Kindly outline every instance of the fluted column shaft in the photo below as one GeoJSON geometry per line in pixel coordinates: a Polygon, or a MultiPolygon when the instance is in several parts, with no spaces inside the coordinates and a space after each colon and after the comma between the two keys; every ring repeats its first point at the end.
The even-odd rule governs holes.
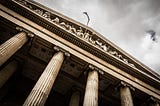
{"type": "Polygon", "coordinates": [[[72,94],[71,99],[69,105],[70,106],[79,106],[80,96],[80,92],[78,91],[74,91],[72,94]]]}
{"type": "Polygon", "coordinates": [[[0,46],[0,66],[4,63],[18,50],[23,46],[25,42],[27,42],[28,39],[26,33],[25,32],[21,32],[17,34],[11,38],[1,45],[0,46]]]}
{"type": "Polygon", "coordinates": [[[150,105],[148,106],[160,106],[158,102],[154,102],[156,103],[150,103],[150,105]]]}
{"type": "Polygon", "coordinates": [[[47,66],[42,74],[34,87],[28,97],[23,105],[24,106],[43,106],[45,104],[45,100],[46,101],[51,90],[55,80],[57,76],[64,59],[64,54],[62,52],[58,52],[58,53],[54,55],[47,66]]]}
{"type": "Polygon", "coordinates": [[[133,106],[133,102],[130,90],[128,86],[122,86],[120,89],[121,105],[122,106],[133,106]]]}
{"type": "Polygon", "coordinates": [[[83,106],[98,106],[98,80],[99,82],[98,77],[98,72],[94,70],[93,71],[89,71],[87,81],[85,92],[84,101],[83,106]]]}
{"type": "Polygon", "coordinates": [[[11,62],[0,71],[0,89],[2,87],[13,74],[16,70],[17,68],[17,62],[15,61],[13,61],[11,62]]]}

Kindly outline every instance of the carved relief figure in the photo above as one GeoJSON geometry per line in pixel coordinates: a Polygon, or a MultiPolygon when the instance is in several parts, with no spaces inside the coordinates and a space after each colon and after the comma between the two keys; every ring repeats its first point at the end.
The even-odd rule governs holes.
{"type": "Polygon", "coordinates": [[[105,44],[100,47],[106,52],[108,52],[109,51],[109,47],[105,46],[107,45],[105,44]]]}
{"type": "Polygon", "coordinates": [[[124,58],[123,57],[123,61],[128,64],[128,60],[124,58]]]}
{"type": "Polygon", "coordinates": [[[122,55],[117,54],[119,55],[116,56],[120,59],[123,59],[122,55]]]}
{"type": "Polygon", "coordinates": [[[55,19],[51,20],[53,22],[57,24],[59,24],[59,18],[57,16],[55,19]]]}
{"type": "Polygon", "coordinates": [[[75,28],[73,27],[75,26],[69,26],[69,31],[72,33],[76,34],[77,32],[75,28]]]}
{"type": "Polygon", "coordinates": [[[89,42],[95,45],[95,42],[92,37],[94,35],[90,35],[89,38],[89,42]]]}
{"type": "Polygon", "coordinates": [[[83,37],[84,37],[83,31],[81,27],[79,28],[81,29],[77,30],[77,34],[76,32],[77,36],[78,36],[82,38],[83,37]]]}
{"type": "Polygon", "coordinates": [[[109,51],[110,54],[116,56],[119,54],[115,51],[109,51]]]}
{"type": "Polygon", "coordinates": [[[39,15],[43,15],[43,10],[37,9],[35,10],[33,11],[39,14],[39,15]]]}
{"type": "Polygon", "coordinates": [[[100,39],[97,39],[95,42],[96,45],[100,47],[102,46],[102,42],[100,42],[100,39]]]}
{"type": "Polygon", "coordinates": [[[84,39],[88,40],[90,35],[88,32],[85,32],[83,38],[84,36],[84,39]]]}
{"type": "Polygon", "coordinates": [[[68,30],[69,30],[70,25],[67,24],[63,22],[61,22],[60,25],[62,27],[68,30]]]}
{"type": "Polygon", "coordinates": [[[26,6],[27,4],[27,2],[23,0],[19,0],[17,1],[26,6]]]}
{"type": "Polygon", "coordinates": [[[135,65],[131,63],[128,63],[131,67],[135,67],[135,65]]]}
{"type": "Polygon", "coordinates": [[[45,12],[42,16],[50,20],[51,20],[50,16],[51,16],[49,12],[45,12]]]}
{"type": "Polygon", "coordinates": [[[26,1],[22,0],[18,0],[20,3],[31,9],[32,9],[32,6],[27,3],[26,1]]]}

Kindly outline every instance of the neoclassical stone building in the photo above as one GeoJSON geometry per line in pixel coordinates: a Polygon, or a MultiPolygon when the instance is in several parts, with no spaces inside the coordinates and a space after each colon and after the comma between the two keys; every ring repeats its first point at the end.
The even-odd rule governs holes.
{"type": "Polygon", "coordinates": [[[84,25],[42,5],[30,0],[1,0],[0,3],[0,73],[0,106],[44,106],[98,106],[159,106],[160,100],[160,75],[156,73],[125,52],[91,28],[84,25]]]}

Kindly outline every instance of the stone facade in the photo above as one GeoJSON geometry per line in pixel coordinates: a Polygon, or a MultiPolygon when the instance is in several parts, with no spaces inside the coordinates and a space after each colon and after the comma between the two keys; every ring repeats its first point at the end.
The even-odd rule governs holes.
{"type": "Polygon", "coordinates": [[[52,10],[50,10],[39,4],[30,0],[1,0],[0,3],[0,29],[0,38],[1,42],[0,49],[0,88],[0,105],[5,106],[15,105],[20,106],[20,105],[29,106],[44,106],[42,105],[51,106],[53,105],[58,106],[67,106],[65,105],[74,106],[101,106],[106,105],[113,106],[149,106],[147,105],[159,106],[160,100],[160,76],[156,73],[149,69],[144,65],[133,58],[118,47],[106,39],[105,39],[98,33],[92,29],[52,10]]]}

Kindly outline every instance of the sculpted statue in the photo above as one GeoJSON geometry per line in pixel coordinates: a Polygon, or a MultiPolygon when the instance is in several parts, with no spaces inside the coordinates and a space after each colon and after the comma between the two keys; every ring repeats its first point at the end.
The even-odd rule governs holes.
{"type": "Polygon", "coordinates": [[[77,32],[75,28],[73,27],[75,26],[70,26],[69,24],[69,31],[72,33],[76,34],[77,32]]]}
{"type": "Polygon", "coordinates": [[[105,46],[107,45],[105,44],[100,47],[106,52],[108,52],[109,51],[109,47],[105,46]]]}
{"type": "Polygon", "coordinates": [[[118,56],[118,53],[115,51],[109,51],[110,54],[116,56],[118,56]]]}
{"type": "Polygon", "coordinates": [[[63,22],[61,22],[60,24],[61,28],[62,26],[64,29],[66,24],[63,22]]]}
{"type": "Polygon", "coordinates": [[[59,18],[57,16],[55,19],[51,20],[53,22],[57,24],[59,24],[59,18]]]}
{"type": "Polygon", "coordinates": [[[33,11],[39,14],[39,15],[43,15],[43,10],[37,9],[35,10],[33,11]]]}
{"type": "Polygon", "coordinates": [[[90,35],[89,38],[89,42],[95,45],[95,42],[92,37],[94,35],[90,35]]]}
{"type": "Polygon", "coordinates": [[[17,1],[26,6],[27,4],[27,2],[23,0],[19,0],[17,1]]]}
{"type": "Polygon", "coordinates": [[[118,55],[116,56],[120,59],[123,59],[122,55],[118,55]]]}
{"type": "Polygon", "coordinates": [[[85,32],[83,38],[84,36],[84,39],[88,40],[90,35],[88,32],[85,32]]]}
{"type": "Polygon", "coordinates": [[[95,44],[99,46],[100,48],[102,46],[102,42],[100,42],[100,39],[97,39],[95,42],[95,44]]]}
{"type": "Polygon", "coordinates": [[[134,64],[128,63],[131,67],[135,67],[134,64]]]}
{"type": "Polygon", "coordinates": [[[61,22],[60,25],[62,27],[68,30],[69,30],[70,27],[71,26],[63,22],[61,22]]]}
{"type": "Polygon", "coordinates": [[[49,17],[51,16],[49,12],[45,12],[42,16],[48,19],[52,19],[49,17]]]}
{"type": "Polygon", "coordinates": [[[32,6],[31,5],[27,5],[28,8],[32,9],[32,6]]]}
{"type": "Polygon", "coordinates": [[[128,64],[128,60],[124,58],[123,57],[123,61],[128,64]]]}
{"type": "Polygon", "coordinates": [[[84,36],[82,28],[80,26],[80,29],[76,31],[78,32],[76,33],[77,35],[78,36],[82,38],[84,38],[84,36]]]}

